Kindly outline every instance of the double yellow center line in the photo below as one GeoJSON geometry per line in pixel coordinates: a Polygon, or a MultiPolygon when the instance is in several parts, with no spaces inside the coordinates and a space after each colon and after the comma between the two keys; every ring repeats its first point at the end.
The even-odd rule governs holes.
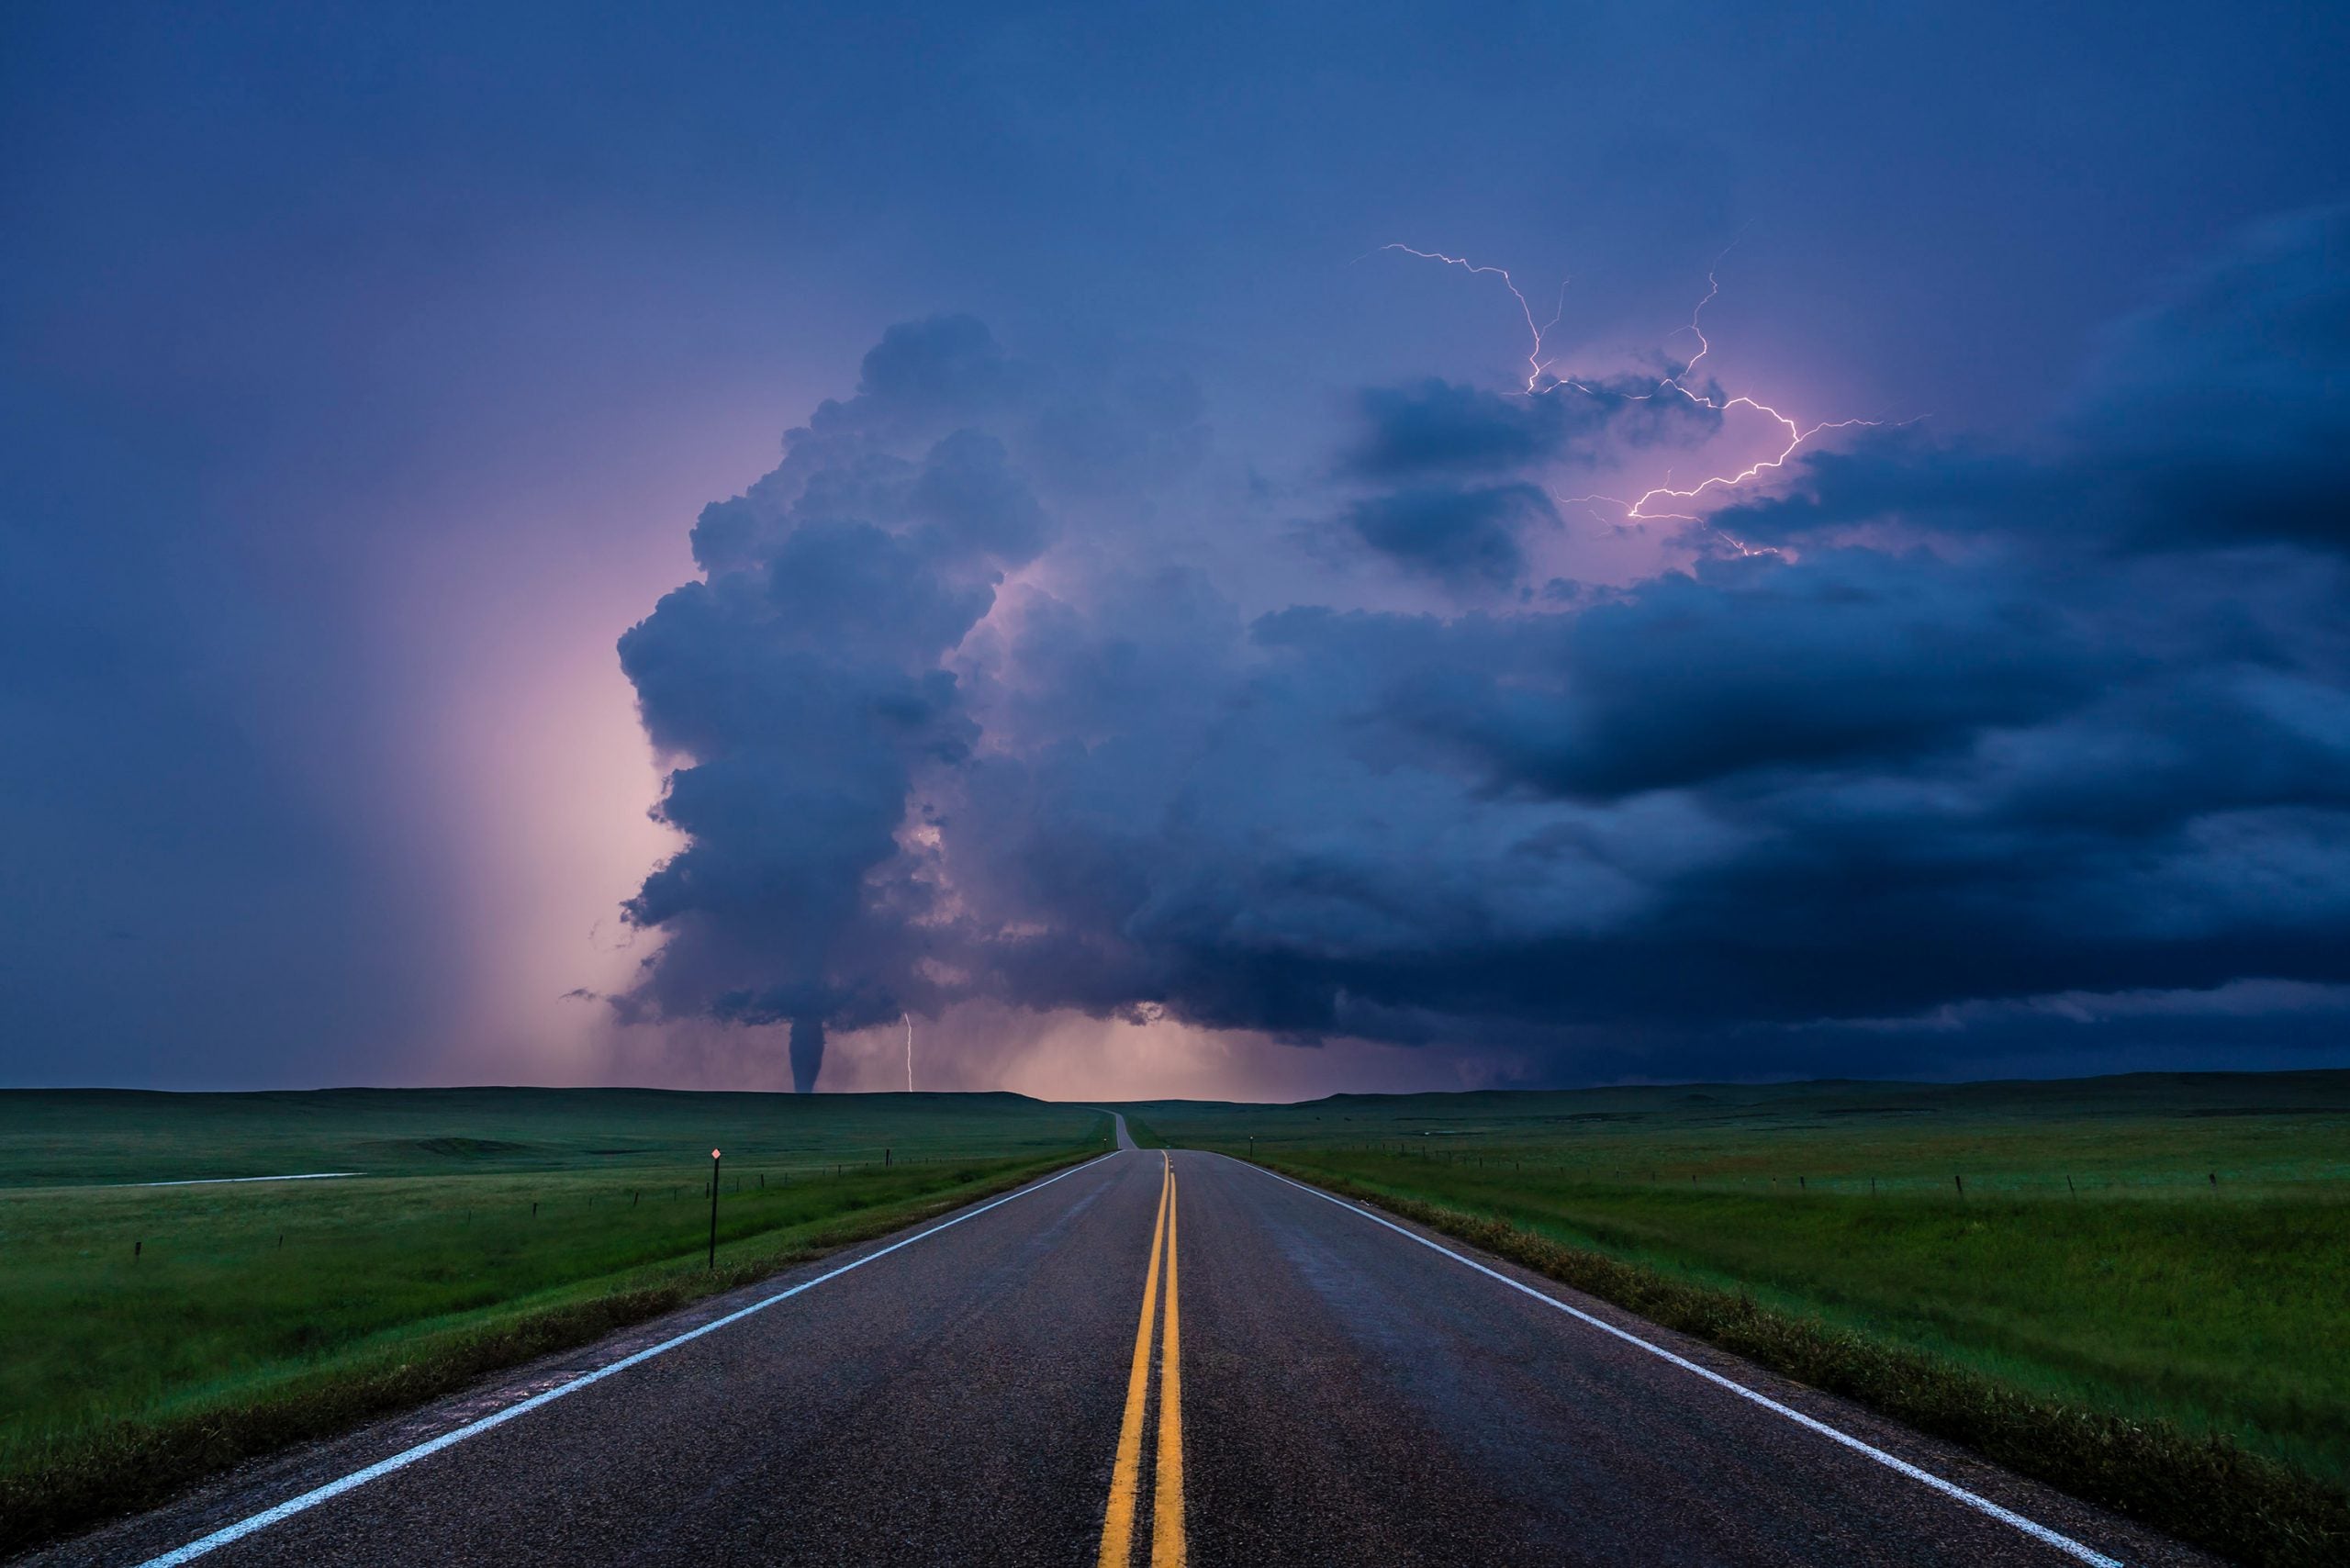
{"type": "Polygon", "coordinates": [[[1163,1156],[1163,1178],[1111,1487],[1098,1559],[1099,1568],[1131,1568],[1136,1520],[1140,1503],[1142,1443],[1151,1383],[1151,1343],[1158,1313],[1161,1258],[1165,1260],[1165,1309],[1160,1338],[1158,1413],[1156,1471],[1151,1509],[1150,1568],[1183,1568],[1187,1555],[1183,1499],[1176,1182],[1169,1159],[1163,1156]]]}

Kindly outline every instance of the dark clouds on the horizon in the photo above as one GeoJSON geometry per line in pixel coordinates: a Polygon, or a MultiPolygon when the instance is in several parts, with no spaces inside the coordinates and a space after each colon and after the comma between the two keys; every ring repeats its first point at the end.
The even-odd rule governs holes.
{"type": "MultiPolygon", "coordinates": [[[[696,534],[708,578],[676,591],[621,645],[654,739],[680,758],[663,812],[692,844],[648,882],[631,916],[669,934],[628,1008],[797,1025],[797,1056],[835,1028],[981,1000],[1266,1032],[1458,1046],[1493,1039],[1657,1073],[1767,1073],[1842,1035],[1912,1065],[1965,1036],[1980,1056],[2058,1015],[2250,1019],[2323,1017],[2350,977],[2350,493],[2340,454],[2350,412],[2350,218],[2333,210],[2266,224],[2113,333],[2060,426],[2014,454],[1886,429],[1794,465],[1785,484],[1690,524],[1647,574],[1605,588],[1532,580],[1520,532],[1561,524],[1540,480],[1580,460],[1540,399],[1420,386],[1366,391],[1337,535],[1468,598],[1438,610],[1363,609],[1333,580],[1250,619],[1215,570],[1178,563],[1131,529],[1106,560],[1086,539],[1154,506],[1150,475],[1113,496],[1064,494],[1027,466],[1053,422],[1042,370],[1013,365],[979,324],[957,317],[891,330],[849,403],[827,404],[748,496],[711,507],[696,534]]],[[[1226,579],[1294,571],[1295,533],[1278,532],[1226,579]]]]}

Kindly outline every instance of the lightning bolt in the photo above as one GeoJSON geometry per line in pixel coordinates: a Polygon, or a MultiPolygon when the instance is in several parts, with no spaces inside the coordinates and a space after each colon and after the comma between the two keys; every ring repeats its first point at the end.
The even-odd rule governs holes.
{"type": "MultiPolygon", "coordinates": [[[[1604,501],[1621,509],[1625,521],[1676,521],[1704,522],[1700,514],[1680,510],[1653,510],[1650,508],[1693,502],[1714,491],[1733,491],[1785,466],[1806,444],[1823,432],[1880,424],[1876,420],[1853,419],[1806,424],[1784,410],[1750,395],[1722,396],[1692,388],[1687,380],[1710,352],[1711,343],[1702,326],[1702,312],[1720,293],[1718,273],[1720,257],[1707,274],[1708,290],[1694,308],[1689,321],[1668,335],[1668,340],[1685,332],[1695,338],[1697,352],[1645,394],[1613,394],[1571,376],[1550,376],[1546,338],[1562,318],[1566,281],[1561,281],[1558,308],[1549,322],[1537,324],[1534,308],[1507,269],[1458,256],[1392,243],[1380,248],[1462,269],[1469,274],[1497,276],[1522,311],[1529,340],[1525,397],[1545,396],[1564,388],[1593,398],[1613,396],[1636,403],[1676,396],[1695,407],[1721,414],[1745,409],[1777,424],[1785,438],[1777,452],[1733,473],[1711,475],[1686,487],[1675,487],[1669,474],[1665,482],[1629,498],[1597,494],[1566,498],[1569,505],[1604,501]]],[[[1715,529],[1742,554],[1762,554],[1715,529]]]]}
{"type": "Polygon", "coordinates": [[[1530,349],[1528,356],[1528,373],[1524,390],[1530,397],[1544,389],[1540,384],[1550,363],[1543,356],[1545,336],[1563,317],[1565,293],[1570,280],[1561,278],[1556,308],[1549,322],[1537,325],[1532,306],[1505,268],[1474,263],[1465,258],[1415,249],[1397,242],[1381,246],[1381,251],[1393,251],[1460,268],[1472,274],[1497,275],[1521,309],[1530,338],[1530,349]]]}

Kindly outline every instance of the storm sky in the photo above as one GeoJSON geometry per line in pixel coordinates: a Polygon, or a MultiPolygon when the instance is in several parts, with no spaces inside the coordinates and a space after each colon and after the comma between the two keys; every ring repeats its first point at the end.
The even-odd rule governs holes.
{"type": "Polygon", "coordinates": [[[909,1014],[923,1087],[1240,1096],[1692,1077],[1970,1076],[2350,1061],[2350,21],[2322,6],[2078,7],[1303,6],[1058,8],[11,8],[0,39],[0,1081],[197,1087],[520,1081],[787,1087],[901,1087],[909,1014]]]}

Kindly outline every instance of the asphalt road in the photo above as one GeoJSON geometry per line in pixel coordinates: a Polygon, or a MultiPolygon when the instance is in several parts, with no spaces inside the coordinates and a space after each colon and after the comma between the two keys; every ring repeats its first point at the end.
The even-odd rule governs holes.
{"type": "Polygon", "coordinates": [[[252,1466],[180,1503],[39,1555],[52,1563],[357,1564],[1176,1563],[1219,1564],[2184,1563],[2206,1560],[2162,1538],[1515,1269],[1217,1156],[1128,1148],[955,1218],[858,1249],[396,1420],[252,1466]]]}

